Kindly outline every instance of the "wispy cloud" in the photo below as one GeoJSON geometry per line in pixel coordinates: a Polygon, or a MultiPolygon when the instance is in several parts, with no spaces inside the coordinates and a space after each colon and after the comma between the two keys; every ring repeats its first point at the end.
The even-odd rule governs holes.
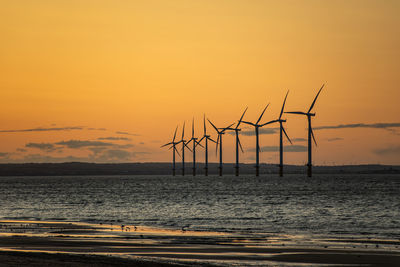
{"type": "MultiPolygon", "coordinates": [[[[259,130],[259,134],[262,135],[267,134],[273,134],[278,132],[279,128],[260,128],[259,130]]],[[[256,130],[253,129],[249,130],[241,131],[241,135],[248,136],[253,136],[255,135],[255,131],[256,130]]]]}
{"type": "Polygon", "coordinates": [[[136,136],[140,136],[141,135],[137,134],[121,131],[118,131],[114,133],[124,135],[136,136]]]}
{"type": "Polygon", "coordinates": [[[123,137],[101,137],[96,139],[101,140],[119,141],[129,141],[133,140],[131,138],[123,137]]]}
{"type": "Polygon", "coordinates": [[[373,150],[373,154],[374,153],[378,155],[385,155],[396,156],[400,156],[400,145],[393,145],[395,146],[391,146],[384,148],[377,149],[373,150]]]}
{"type": "Polygon", "coordinates": [[[357,124],[342,124],[336,125],[324,126],[314,127],[314,130],[333,129],[356,128],[375,128],[380,129],[395,128],[400,127],[400,123],[375,123],[369,124],[359,123],[357,124]]]}
{"type": "Polygon", "coordinates": [[[72,127],[57,127],[43,128],[41,127],[24,129],[10,130],[0,130],[0,133],[9,133],[26,132],[38,132],[57,131],[61,131],[80,130],[84,130],[85,128],[86,127],[79,126],[76,126],[72,127]]]}
{"type": "Polygon", "coordinates": [[[25,147],[30,148],[34,148],[39,149],[45,151],[51,151],[55,150],[55,146],[51,143],[27,143],[25,146],[25,147]]]}
{"type": "MultiPolygon", "coordinates": [[[[284,152],[303,152],[307,151],[307,147],[306,146],[298,145],[292,145],[288,146],[284,146],[284,152]]],[[[262,152],[275,152],[279,151],[279,146],[264,146],[260,148],[262,152]]],[[[248,151],[255,152],[255,148],[251,148],[253,149],[249,149],[248,151]]]]}
{"type": "Polygon", "coordinates": [[[107,142],[98,141],[80,140],[71,140],[67,141],[61,141],[54,144],[59,145],[65,146],[72,149],[77,149],[87,147],[97,147],[102,146],[100,147],[110,146],[114,146],[115,144],[107,142]]]}
{"type": "Polygon", "coordinates": [[[0,156],[1,158],[6,157],[10,156],[9,155],[9,153],[4,152],[0,152],[0,156]]]}
{"type": "Polygon", "coordinates": [[[336,141],[345,140],[343,138],[337,137],[335,138],[331,138],[325,139],[329,142],[333,142],[336,141]]]}
{"type": "Polygon", "coordinates": [[[308,140],[304,138],[294,138],[292,139],[291,140],[291,141],[296,142],[304,142],[308,140]]]}
{"type": "Polygon", "coordinates": [[[27,149],[21,148],[17,148],[16,151],[19,152],[27,152],[27,149]]]}
{"type": "Polygon", "coordinates": [[[103,131],[106,131],[108,129],[104,128],[93,128],[89,127],[91,128],[87,128],[87,130],[103,131]]]}

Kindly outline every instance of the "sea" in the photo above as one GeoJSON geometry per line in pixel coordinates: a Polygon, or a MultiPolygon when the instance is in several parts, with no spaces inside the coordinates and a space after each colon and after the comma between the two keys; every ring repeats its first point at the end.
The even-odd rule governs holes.
{"type": "Polygon", "coordinates": [[[298,174],[292,174],[281,177],[274,175],[265,175],[258,177],[248,175],[238,176],[146,176],[42,176],[0,177],[0,220],[13,220],[74,221],[80,222],[139,225],[173,229],[185,228],[195,231],[207,231],[237,233],[245,235],[264,233],[303,235],[309,236],[316,235],[328,237],[365,237],[377,239],[400,240],[400,174],[318,174],[311,178],[298,174]]]}

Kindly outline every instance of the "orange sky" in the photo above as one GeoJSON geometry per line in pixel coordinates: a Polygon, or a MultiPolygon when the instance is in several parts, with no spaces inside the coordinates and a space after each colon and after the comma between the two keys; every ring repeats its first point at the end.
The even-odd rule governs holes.
{"type": "MultiPolygon", "coordinates": [[[[313,121],[314,127],[344,124],[359,124],[372,126],[315,130],[319,146],[314,151],[314,164],[346,164],[367,163],[400,164],[400,122],[399,118],[400,80],[400,2],[396,0],[320,1],[203,0],[89,1],[14,1],[2,0],[0,12],[0,145],[0,162],[36,162],[77,160],[103,162],[170,161],[171,152],[158,146],[169,141],[176,126],[184,121],[190,126],[192,117],[201,125],[203,112],[220,127],[237,121],[245,107],[250,107],[244,119],[254,121],[267,103],[272,102],[262,121],[274,119],[278,115],[286,90],[290,89],[286,110],[307,110],[321,84],[326,83],[315,108],[317,115],[313,121]],[[69,130],[65,127],[79,127],[69,130]]],[[[286,128],[291,139],[306,138],[306,118],[288,115],[286,128]]],[[[234,137],[227,134],[224,138],[224,160],[233,163],[234,137]]],[[[285,153],[285,162],[293,164],[306,163],[306,152],[285,153]]],[[[261,146],[278,146],[278,134],[265,134],[261,136],[261,146]]],[[[278,152],[262,152],[261,162],[278,163],[278,152]]],[[[242,141],[245,151],[254,147],[254,136],[243,136],[242,141]]],[[[255,153],[247,151],[240,157],[246,162],[252,162],[255,153]]],[[[217,161],[214,151],[210,156],[211,161],[217,161]]],[[[300,139],[295,145],[306,146],[300,139]]],[[[202,134],[199,126],[195,134],[202,134]]]]}

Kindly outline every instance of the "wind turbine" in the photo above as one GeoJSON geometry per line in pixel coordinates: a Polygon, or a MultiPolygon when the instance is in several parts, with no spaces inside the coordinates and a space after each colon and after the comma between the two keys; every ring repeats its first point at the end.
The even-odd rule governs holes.
{"type": "Polygon", "coordinates": [[[234,123],[228,126],[229,127],[222,128],[218,128],[208,119],[207,119],[209,122],[213,127],[216,131],[218,135],[217,141],[216,144],[216,153],[218,149],[218,143],[219,145],[220,150],[219,157],[219,162],[220,160],[219,167],[219,176],[222,176],[223,161],[222,154],[222,135],[226,132],[224,131],[232,129],[230,128],[234,123]]]}
{"type": "Polygon", "coordinates": [[[240,142],[239,135],[239,131],[241,131],[241,129],[239,127],[245,114],[247,110],[247,106],[243,113],[235,128],[232,129],[235,131],[236,141],[236,157],[235,174],[237,176],[239,176],[239,146],[243,154],[243,149],[241,144],[240,142]]]}
{"type": "Polygon", "coordinates": [[[182,143],[182,176],[186,175],[185,174],[185,147],[186,147],[191,151],[189,147],[187,145],[186,140],[184,140],[184,134],[185,126],[185,122],[184,122],[182,130],[182,136],[181,140],[176,143],[182,143]]]}
{"type": "Polygon", "coordinates": [[[207,135],[206,127],[205,116],[205,114],[203,119],[204,127],[204,134],[203,136],[198,143],[200,144],[203,141],[201,140],[205,140],[205,172],[205,176],[208,176],[208,140],[213,141],[211,142],[217,143],[217,142],[213,140],[210,136],[211,135],[207,135]]]}
{"type": "Polygon", "coordinates": [[[180,142],[175,142],[176,135],[178,127],[177,125],[172,141],[168,143],[161,146],[162,147],[164,147],[170,145],[172,146],[168,149],[171,149],[172,147],[173,151],[173,162],[172,171],[174,177],[175,175],[175,151],[179,156],[179,153],[177,149],[176,150],[176,145],[180,142]]]}
{"type": "Polygon", "coordinates": [[[273,120],[262,125],[264,126],[273,123],[279,122],[280,126],[280,159],[279,170],[279,174],[282,178],[283,174],[283,137],[282,133],[284,133],[289,142],[292,144],[292,142],[286,132],[285,128],[283,127],[283,123],[287,121],[284,119],[282,119],[282,114],[283,114],[286,101],[289,91],[288,91],[285,97],[280,114],[278,119],[277,120],[273,120]]]}
{"type": "Polygon", "coordinates": [[[263,124],[259,124],[263,115],[267,108],[268,108],[269,104],[264,108],[264,110],[263,111],[256,122],[257,123],[248,122],[246,121],[242,121],[243,123],[248,124],[254,127],[255,128],[256,140],[256,176],[259,176],[259,154],[260,150],[259,143],[259,128],[264,126],[263,124]]]}
{"type": "Polygon", "coordinates": [[[307,116],[308,122],[308,164],[307,162],[308,169],[307,173],[308,177],[312,177],[312,144],[311,137],[317,147],[317,143],[312,129],[311,122],[311,117],[315,117],[315,113],[311,113],[312,110],[319,95],[325,84],[323,84],[321,88],[320,88],[311,105],[307,112],[294,111],[292,112],[286,112],[284,113],[303,115],[307,116]]]}
{"type": "Polygon", "coordinates": [[[192,150],[193,158],[193,176],[197,175],[196,174],[196,146],[198,145],[202,146],[198,141],[197,142],[198,138],[195,138],[194,135],[194,118],[192,121],[192,137],[191,139],[187,141],[186,145],[193,141],[193,146],[192,150]]]}

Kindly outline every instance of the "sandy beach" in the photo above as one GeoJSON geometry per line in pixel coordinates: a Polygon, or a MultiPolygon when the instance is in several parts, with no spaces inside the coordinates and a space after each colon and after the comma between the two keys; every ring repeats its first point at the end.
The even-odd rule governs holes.
{"type": "Polygon", "coordinates": [[[162,266],[173,266],[177,265],[192,266],[296,266],[315,264],[319,266],[326,264],[334,265],[371,266],[400,266],[400,240],[344,239],[318,239],[312,240],[299,236],[275,235],[267,235],[251,238],[239,234],[195,231],[172,229],[161,229],[141,226],[127,225],[95,224],[72,222],[55,222],[3,220],[0,224],[0,266],[18,266],[27,264],[31,266],[162,266]]]}

